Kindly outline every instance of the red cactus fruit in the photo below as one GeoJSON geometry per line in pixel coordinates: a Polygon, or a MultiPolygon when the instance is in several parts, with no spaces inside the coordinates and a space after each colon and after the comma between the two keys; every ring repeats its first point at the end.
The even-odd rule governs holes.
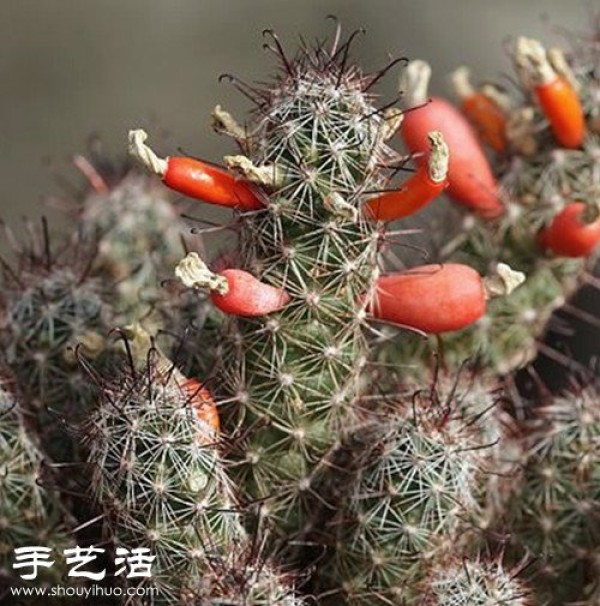
{"type": "MultiPolygon", "coordinates": [[[[420,61],[414,61],[405,69],[404,79],[408,101],[415,109],[406,113],[400,131],[402,137],[410,152],[416,154],[426,154],[428,147],[428,133],[440,130],[448,146],[450,157],[448,173],[448,193],[457,202],[466,206],[484,218],[495,218],[503,213],[504,208],[499,198],[498,185],[475,131],[464,116],[448,102],[440,98],[427,99],[427,86],[431,70],[427,63],[420,61]]],[[[424,162],[425,158],[421,156],[420,162],[424,162]]]]}
{"type": "Polygon", "coordinates": [[[219,274],[227,280],[227,291],[222,294],[216,289],[211,294],[211,299],[220,310],[228,314],[242,316],[262,316],[278,310],[285,306],[289,301],[289,296],[284,290],[265,284],[246,271],[235,269],[226,269],[219,274]]]}
{"type": "Polygon", "coordinates": [[[474,126],[482,140],[497,153],[503,153],[506,148],[506,117],[503,110],[496,101],[486,94],[484,89],[478,91],[470,84],[469,69],[463,66],[457,69],[452,75],[452,81],[454,89],[461,101],[461,110],[474,126]]]}
{"type": "Polygon", "coordinates": [[[583,108],[574,85],[568,66],[561,52],[549,53],[538,40],[522,37],[517,40],[514,56],[515,61],[524,85],[532,88],[542,111],[547,118],[554,136],[561,145],[568,148],[578,148],[582,145],[585,135],[585,120],[583,108]]]}
{"type": "Polygon", "coordinates": [[[220,428],[220,421],[215,403],[210,393],[200,382],[195,379],[186,379],[180,383],[180,387],[189,399],[190,405],[195,409],[197,417],[204,422],[217,434],[220,428]]]}
{"type": "Polygon", "coordinates": [[[486,313],[486,300],[491,297],[508,294],[524,280],[524,275],[514,271],[500,263],[497,269],[497,275],[483,278],[471,267],[464,265],[451,263],[442,265],[426,265],[414,268],[405,272],[380,277],[377,283],[375,295],[370,307],[370,312],[375,318],[391,322],[429,334],[438,334],[462,329],[475,322],[486,313]]]}
{"type": "Polygon", "coordinates": [[[566,79],[557,76],[551,81],[535,88],[536,96],[544,114],[548,120],[554,135],[561,145],[568,148],[578,148],[582,145],[585,134],[585,124],[582,106],[576,92],[566,79]]]}
{"type": "Polygon", "coordinates": [[[486,299],[482,279],[476,271],[468,266],[456,264],[446,265],[427,265],[415,268],[403,273],[384,276],[378,280],[375,299],[370,310],[374,317],[416,329],[426,333],[436,334],[461,329],[476,321],[486,312],[486,299]]]}
{"type": "Polygon", "coordinates": [[[189,157],[170,157],[166,159],[159,158],[145,143],[148,135],[140,129],[131,131],[129,135],[130,147],[130,153],[136,157],[153,172],[160,176],[168,187],[182,194],[208,203],[247,211],[258,210],[264,207],[259,197],[257,187],[219,168],[189,157]]]}
{"type": "Polygon", "coordinates": [[[387,192],[369,200],[363,208],[367,217],[377,220],[389,221],[409,216],[419,211],[439,195],[448,185],[447,177],[449,156],[448,149],[440,132],[434,131],[427,136],[431,148],[426,165],[420,166],[415,174],[403,184],[402,188],[395,191],[387,192]]]}
{"type": "Polygon", "coordinates": [[[210,271],[206,265],[196,253],[190,253],[180,262],[175,271],[176,276],[189,288],[208,288],[211,292],[211,298],[216,307],[225,313],[238,316],[253,317],[265,315],[281,309],[289,302],[290,296],[282,289],[263,283],[248,272],[238,269],[226,269],[217,274],[210,271]]]}
{"type": "Polygon", "coordinates": [[[583,202],[570,202],[557,214],[549,225],[540,231],[538,241],[541,247],[549,250],[559,256],[576,258],[590,256],[600,243],[600,217],[596,216],[592,221],[585,221],[585,214],[588,208],[583,202]]]}

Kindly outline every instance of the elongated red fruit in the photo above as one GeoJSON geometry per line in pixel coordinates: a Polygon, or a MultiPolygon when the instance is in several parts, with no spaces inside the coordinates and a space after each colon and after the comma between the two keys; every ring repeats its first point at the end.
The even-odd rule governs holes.
{"type": "Polygon", "coordinates": [[[537,99],[544,114],[548,120],[553,133],[558,142],[565,147],[575,149],[581,147],[585,136],[585,120],[582,105],[576,92],[568,81],[560,75],[549,82],[536,86],[535,91],[537,99]]]}
{"type": "Polygon", "coordinates": [[[148,136],[146,132],[140,129],[136,129],[129,132],[129,151],[134,156],[151,171],[160,176],[168,187],[182,194],[208,203],[247,211],[258,210],[264,207],[254,185],[235,176],[224,170],[198,160],[187,157],[170,157],[165,159],[157,156],[145,142],[148,136]]]}
{"type": "Polygon", "coordinates": [[[218,273],[212,272],[195,252],[191,252],[178,265],[175,270],[176,276],[189,288],[209,289],[212,302],[223,312],[232,315],[250,317],[266,315],[282,308],[289,302],[290,296],[282,289],[263,283],[248,272],[238,269],[226,269],[218,273]]]}
{"type": "Polygon", "coordinates": [[[600,217],[590,222],[586,222],[583,217],[587,208],[583,202],[571,202],[555,216],[550,225],[542,230],[539,235],[539,242],[541,247],[547,249],[560,256],[577,258],[590,256],[600,244],[600,217]]]}
{"type": "Polygon", "coordinates": [[[390,221],[412,215],[427,205],[440,194],[448,185],[447,177],[448,165],[448,149],[440,132],[429,133],[428,138],[431,148],[426,166],[420,166],[415,174],[403,184],[402,188],[398,190],[384,193],[368,201],[363,208],[366,216],[372,219],[383,221],[390,221]]]}
{"type": "Polygon", "coordinates": [[[223,170],[192,158],[186,157],[168,157],[167,162],[167,168],[163,176],[163,182],[172,189],[187,196],[209,203],[244,210],[258,210],[264,206],[256,194],[253,186],[223,170]]]}
{"type": "Polygon", "coordinates": [[[402,273],[384,276],[377,281],[376,292],[370,311],[375,318],[391,322],[430,334],[437,334],[461,329],[471,324],[483,316],[486,310],[486,293],[483,281],[479,274],[469,266],[457,264],[421,266],[402,273]]]}
{"type": "Polygon", "coordinates": [[[554,136],[561,145],[568,148],[577,148],[582,145],[585,135],[585,120],[583,107],[576,91],[577,82],[562,52],[557,49],[547,51],[539,41],[521,36],[517,40],[514,52],[514,59],[523,84],[526,88],[532,87],[543,114],[547,118],[554,136]]]}
{"type": "Polygon", "coordinates": [[[470,70],[464,66],[455,70],[451,77],[454,90],[461,101],[461,109],[473,125],[481,138],[486,143],[497,153],[503,153],[506,148],[506,118],[502,109],[496,102],[482,91],[476,90],[470,82],[470,70]]]}
{"type": "Polygon", "coordinates": [[[281,289],[265,284],[246,271],[235,269],[226,269],[219,274],[227,280],[228,290],[224,295],[215,290],[211,294],[211,298],[214,304],[225,313],[241,316],[262,316],[278,310],[285,306],[289,301],[289,296],[281,289]]]}
{"type": "Polygon", "coordinates": [[[506,148],[506,120],[502,112],[494,102],[482,93],[476,93],[463,101],[462,110],[474,124],[481,137],[492,149],[498,153],[504,152],[506,148]]]}
{"type": "Polygon", "coordinates": [[[466,206],[484,218],[496,218],[504,212],[504,208],[499,198],[498,184],[494,176],[481,144],[473,128],[459,110],[443,99],[439,98],[427,99],[427,85],[431,68],[426,63],[414,61],[405,69],[407,97],[410,106],[417,108],[406,112],[400,129],[400,133],[409,151],[415,154],[425,154],[419,159],[422,163],[426,162],[427,144],[427,134],[432,131],[440,131],[449,148],[448,193],[457,202],[466,206]]]}

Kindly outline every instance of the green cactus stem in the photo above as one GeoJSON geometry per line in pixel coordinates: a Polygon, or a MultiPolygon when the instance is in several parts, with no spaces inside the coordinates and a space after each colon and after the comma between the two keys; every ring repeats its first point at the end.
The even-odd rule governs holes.
{"type": "MultiPolygon", "coordinates": [[[[133,357],[121,373],[101,380],[100,405],[82,428],[89,451],[88,463],[92,469],[95,498],[104,512],[106,526],[116,546],[148,548],[157,559],[150,582],[160,590],[155,603],[192,603],[209,565],[211,553],[243,536],[232,493],[232,486],[224,472],[214,429],[201,414],[195,395],[191,395],[180,373],[154,348],[147,350],[142,365],[140,355],[143,349],[136,345],[134,338],[133,357]]],[[[209,396],[197,391],[204,401],[209,396]]]]}

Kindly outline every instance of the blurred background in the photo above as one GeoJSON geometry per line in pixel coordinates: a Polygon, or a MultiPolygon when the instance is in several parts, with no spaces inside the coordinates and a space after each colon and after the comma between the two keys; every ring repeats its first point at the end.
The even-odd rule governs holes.
{"type": "MultiPolygon", "coordinates": [[[[469,63],[477,76],[493,76],[507,69],[508,63],[502,45],[508,36],[526,34],[556,40],[555,26],[583,31],[590,20],[592,2],[578,0],[240,0],[0,0],[0,215],[7,220],[39,210],[39,200],[55,188],[50,172],[68,173],[68,156],[83,149],[90,133],[98,133],[111,152],[124,152],[127,129],[139,125],[170,134],[171,151],[181,145],[187,152],[214,159],[230,150],[228,142],[214,134],[208,126],[210,110],[219,102],[241,115],[247,107],[243,99],[229,84],[217,82],[222,72],[238,74],[248,80],[260,79],[273,68],[273,59],[262,50],[261,30],[274,27],[288,48],[293,49],[299,34],[312,39],[330,34],[333,26],[326,16],[334,13],[348,31],[364,25],[368,32],[355,46],[354,55],[365,67],[374,69],[386,62],[388,55],[427,59],[434,68],[433,91],[445,90],[445,75],[458,64],[469,63]]],[[[393,96],[397,72],[383,82],[379,90],[387,99],[393,96]]]]}
{"type": "MultiPolygon", "coordinates": [[[[509,37],[525,34],[560,44],[560,28],[584,32],[590,26],[594,3],[587,0],[321,0],[7,0],[0,1],[0,218],[14,224],[22,215],[48,214],[42,199],[62,193],[55,176],[74,176],[69,160],[74,153],[84,150],[90,134],[98,133],[110,154],[125,154],[127,129],[141,125],[154,133],[154,143],[163,156],[181,147],[187,153],[216,160],[231,150],[229,141],[214,134],[209,127],[209,113],[218,102],[237,115],[243,115],[249,104],[228,83],[218,83],[218,75],[228,71],[250,81],[269,75],[275,60],[262,50],[262,29],[274,28],[288,49],[294,49],[299,33],[309,40],[326,36],[334,28],[326,16],[334,13],[347,31],[365,26],[368,34],[357,41],[353,56],[366,68],[376,69],[394,55],[425,59],[434,66],[433,92],[446,92],[446,74],[460,64],[469,63],[477,77],[497,76],[510,68],[503,45],[509,37]]],[[[577,339],[576,347],[590,355],[598,353],[598,333],[586,329],[577,339]]],[[[397,72],[382,82],[379,91],[386,101],[394,97],[397,72]]],[[[585,295],[587,307],[599,305],[593,292],[585,295]]]]}

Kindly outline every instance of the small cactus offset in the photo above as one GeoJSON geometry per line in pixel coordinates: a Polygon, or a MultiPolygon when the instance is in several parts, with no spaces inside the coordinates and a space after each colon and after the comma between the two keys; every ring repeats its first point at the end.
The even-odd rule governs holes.
{"type": "MultiPolygon", "coordinates": [[[[218,105],[212,115],[214,130],[231,138],[237,148],[218,165],[192,157],[158,155],[142,128],[129,131],[129,153],[141,167],[122,163],[115,169],[94,152],[73,160],[88,182],[71,204],[70,223],[77,234],[59,248],[51,242],[45,220],[1,267],[0,368],[14,378],[15,392],[0,384],[0,583],[15,584],[14,549],[38,543],[57,550],[84,541],[105,547],[110,560],[103,586],[124,592],[114,605],[239,606],[571,606],[597,603],[600,538],[597,531],[598,394],[594,383],[534,402],[521,398],[509,379],[542,351],[538,341],[552,328],[552,311],[564,305],[585,279],[599,241],[597,69],[589,52],[569,56],[522,37],[511,50],[524,100],[518,104],[496,86],[473,87],[466,67],[452,75],[462,108],[427,93],[431,71],[426,61],[395,59],[379,71],[365,72],[351,61],[351,48],[360,31],[344,38],[338,25],[331,42],[305,43],[292,56],[270,29],[263,34],[279,65],[274,75],[260,86],[227,77],[254,104],[248,119],[240,122],[218,105]],[[445,245],[425,263],[414,265],[390,245],[399,232],[389,226],[415,214],[444,192],[465,208],[459,233],[425,233],[445,245]],[[215,254],[185,222],[169,189],[188,198],[229,209],[231,233],[230,252],[215,254]],[[376,84],[394,67],[399,67],[403,108],[378,103],[376,84]],[[134,550],[152,566],[152,575],[121,575],[116,561],[134,550]],[[413,172],[403,180],[395,175],[408,167],[413,172]]],[[[57,565],[43,582],[64,583],[65,568],[57,565]]]]}
{"type": "Polygon", "coordinates": [[[95,497],[104,512],[105,521],[114,542],[125,547],[131,544],[147,549],[161,561],[160,574],[151,580],[159,588],[161,600],[179,601],[193,597],[203,572],[207,569],[207,554],[221,548],[242,532],[235,512],[231,486],[217,452],[214,404],[205,390],[195,381],[185,379],[157,349],[143,347],[148,337],[138,328],[131,342],[127,343],[131,357],[129,369],[102,384],[100,405],[84,426],[85,441],[89,449],[88,463],[92,468],[95,497]]]}
{"type": "Polygon", "coordinates": [[[242,606],[270,604],[277,606],[300,606],[302,602],[295,597],[292,582],[254,549],[243,529],[231,482],[225,472],[224,463],[218,451],[218,418],[210,395],[196,380],[186,379],[160,351],[153,346],[148,334],[139,327],[132,327],[125,343],[130,357],[129,366],[124,373],[101,384],[101,404],[84,427],[85,441],[89,447],[89,463],[93,470],[95,498],[103,510],[106,530],[117,551],[134,544],[159,560],[160,567],[149,583],[158,591],[152,603],[209,604],[216,606],[225,602],[242,606]]]}
{"type": "MultiPolygon", "coordinates": [[[[449,546],[467,550],[479,532],[476,526],[482,515],[483,495],[487,477],[494,472],[494,442],[489,439],[493,422],[485,417],[495,414],[494,398],[483,389],[467,385],[459,378],[455,381],[437,380],[430,387],[416,392],[407,391],[403,397],[389,402],[380,417],[357,430],[361,440],[371,446],[357,474],[357,481],[331,525],[335,533],[335,551],[332,577],[342,580],[341,591],[348,604],[388,604],[401,599],[410,604],[418,604],[419,593],[415,591],[427,567],[438,559],[449,546]]],[[[352,444],[359,442],[355,435],[352,444]]]]}

